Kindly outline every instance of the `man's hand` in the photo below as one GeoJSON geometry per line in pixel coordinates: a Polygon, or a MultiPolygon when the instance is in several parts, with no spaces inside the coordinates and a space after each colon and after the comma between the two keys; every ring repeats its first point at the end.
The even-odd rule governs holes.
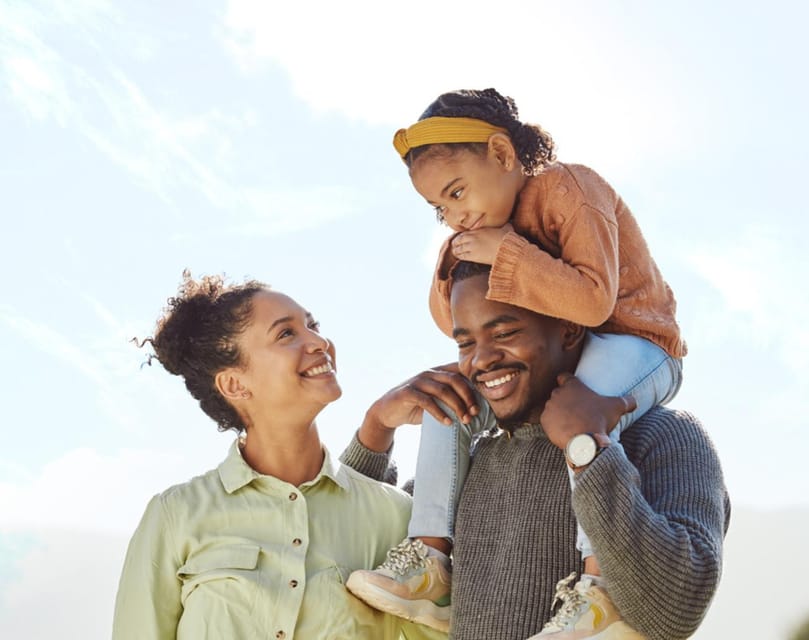
{"type": "Polygon", "coordinates": [[[489,227],[461,232],[451,241],[451,248],[453,255],[456,259],[491,265],[495,260],[500,245],[506,234],[513,230],[512,225],[508,223],[501,227],[489,227]]]}
{"type": "Polygon", "coordinates": [[[393,441],[394,430],[404,424],[420,424],[425,410],[445,425],[452,425],[452,420],[437,403],[438,399],[449,407],[464,423],[468,423],[478,412],[475,395],[469,382],[458,370],[457,364],[450,364],[427,370],[411,378],[389,391],[371,405],[366,414],[358,435],[361,443],[369,449],[381,452],[389,449],[393,441]]]}
{"type": "Polygon", "coordinates": [[[581,433],[597,433],[608,434],[624,414],[633,411],[637,406],[634,398],[630,395],[620,397],[603,396],[596,393],[570,373],[563,373],[557,377],[558,387],[554,389],[539,419],[544,431],[553,444],[563,450],[572,437],[581,433]]]}

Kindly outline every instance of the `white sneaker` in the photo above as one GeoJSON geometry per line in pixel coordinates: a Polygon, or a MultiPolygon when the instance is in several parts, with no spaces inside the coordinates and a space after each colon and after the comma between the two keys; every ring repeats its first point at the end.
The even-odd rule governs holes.
{"type": "Polygon", "coordinates": [[[428,547],[420,540],[408,538],[388,552],[386,561],[374,570],[359,570],[352,572],[346,584],[347,588],[358,597],[374,608],[445,632],[449,631],[451,573],[438,557],[428,555],[428,547]]]}
{"type": "Polygon", "coordinates": [[[551,638],[555,640],[577,640],[581,639],[606,640],[646,640],[646,638],[626,624],[604,588],[595,584],[591,577],[585,576],[571,588],[569,584],[575,579],[577,573],[573,573],[557,583],[554,606],[558,601],[561,605],[552,619],[546,623],[541,632],[527,640],[536,640],[544,638],[551,638]]]}

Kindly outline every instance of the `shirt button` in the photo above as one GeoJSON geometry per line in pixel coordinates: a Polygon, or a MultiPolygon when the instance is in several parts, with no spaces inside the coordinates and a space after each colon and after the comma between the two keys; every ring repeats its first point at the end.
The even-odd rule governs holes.
{"type": "Polygon", "coordinates": [[[289,500],[291,501],[295,501],[297,498],[298,497],[296,493],[295,494],[294,492],[289,494],[289,500]]]}
{"type": "Polygon", "coordinates": [[[298,581],[294,579],[293,579],[289,581],[289,586],[292,588],[296,588],[298,585],[298,581]]]}
{"type": "Polygon", "coordinates": [[[275,635],[275,636],[278,640],[282,640],[284,639],[286,635],[284,631],[283,630],[279,630],[275,635]]]}
{"type": "Polygon", "coordinates": [[[294,538],[292,542],[293,546],[300,546],[302,542],[300,538],[294,538]]]}

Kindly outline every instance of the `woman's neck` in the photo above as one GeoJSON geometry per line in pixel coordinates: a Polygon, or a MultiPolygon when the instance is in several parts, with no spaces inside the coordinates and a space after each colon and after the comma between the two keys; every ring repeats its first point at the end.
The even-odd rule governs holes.
{"type": "Polygon", "coordinates": [[[242,457],[258,473],[272,476],[296,486],[315,478],[321,470],[324,458],[324,453],[315,422],[313,421],[306,426],[289,424],[282,424],[275,422],[271,425],[254,425],[248,429],[245,443],[242,449],[242,457]]]}

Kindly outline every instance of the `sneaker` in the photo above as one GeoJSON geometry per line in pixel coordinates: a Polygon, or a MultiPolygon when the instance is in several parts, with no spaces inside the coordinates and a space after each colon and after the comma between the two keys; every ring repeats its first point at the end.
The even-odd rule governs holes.
{"type": "Polygon", "coordinates": [[[645,640],[645,637],[626,624],[604,588],[595,584],[591,577],[584,576],[571,589],[570,584],[576,578],[576,572],[557,582],[554,604],[562,603],[555,615],[543,628],[541,632],[528,640],[551,638],[555,640],[575,640],[587,638],[595,640],[645,640]]]}
{"type": "Polygon", "coordinates": [[[408,538],[388,552],[386,561],[374,570],[359,570],[352,572],[346,584],[347,588],[358,597],[374,608],[445,632],[449,630],[451,574],[438,557],[428,555],[428,547],[421,541],[408,538]]]}

